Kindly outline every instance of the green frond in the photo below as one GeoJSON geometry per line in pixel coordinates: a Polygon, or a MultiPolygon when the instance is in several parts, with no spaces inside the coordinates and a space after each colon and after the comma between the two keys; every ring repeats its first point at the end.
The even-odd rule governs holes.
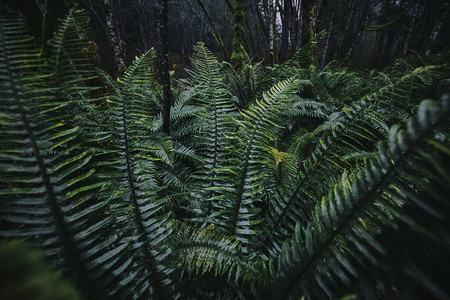
{"type": "Polygon", "coordinates": [[[86,39],[87,35],[89,20],[85,12],[81,10],[72,9],[64,19],[59,24],[53,38],[49,42],[49,56],[44,58],[46,60],[44,70],[49,76],[46,81],[49,87],[53,88],[58,87],[56,93],[58,98],[63,98],[77,101],[81,108],[74,105],[67,107],[73,110],[86,109],[87,103],[79,103],[86,100],[93,102],[99,98],[98,94],[99,88],[92,82],[96,78],[96,74],[93,64],[93,60],[89,52],[89,43],[86,39]]]}
{"type": "Polygon", "coordinates": [[[197,172],[196,177],[202,179],[199,183],[208,188],[205,189],[194,189],[200,192],[194,195],[195,198],[200,199],[204,202],[203,215],[208,216],[211,214],[216,203],[223,193],[222,190],[223,186],[228,184],[225,179],[229,175],[225,164],[228,153],[227,149],[230,144],[228,134],[232,129],[231,120],[229,114],[235,110],[234,106],[229,100],[227,96],[227,92],[224,86],[218,63],[211,53],[203,44],[199,43],[194,48],[192,81],[196,105],[201,105],[202,109],[198,115],[198,131],[196,137],[196,143],[199,155],[203,157],[203,168],[197,172]]]}
{"type": "Polygon", "coordinates": [[[264,94],[262,99],[251,104],[249,108],[241,113],[243,118],[238,121],[239,126],[237,146],[236,150],[239,154],[237,162],[241,169],[236,171],[235,185],[232,191],[228,192],[226,199],[229,201],[223,201],[219,202],[220,217],[222,221],[224,229],[229,233],[236,236],[237,240],[243,243],[243,251],[248,252],[247,246],[258,242],[254,236],[261,232],[261,224],[262,220],[258,217],[260,210],[257,206],[261,203],[263,182],[260,167],[265,166],[268,159],[269,142],[275,138],[273,127],[279,127],[280,119],[280,110],[283,104],[292,94],[297,84],[295,80],[291,79],[277,84],[264,94]]]}
{"type": "Polygon", "coordinates": [[[173,243],[173,251],[184,263],[184,265],[189,274],[201,275],[206,274],[212,274],[216,277],[226,276],[228,280],[234,280],[236,284],[243,283],[254,285],[261,284],[264,279],[264,275],[261,270],[255,265],[247,261],[241,256],[240,245],[233,236],[227,236],[226,234],[215,229],[213,224],[197,229],[187,225],[182,225],[178,231],[173,243]]]}
{"type": "Polygon", "coordinates": [[[309,63],[311,60],[311,49],[317,47],[317,43],[327,34],[323,31],[318,34],[312,39],[304,45],[296,52],[292,58],[281,64],[274,67],[270,71],[265,77],[259,84],[257,90],[258,91],[257,96],[266,91],[272,86],[278,82],[296,76],[299,70],[300,69],[309,67],[309,63]]]}
{"type": "MultiPolygon", "coordinates": [[[[2,229],[0,236],[8,238],[17,237],[38,242],[48,258],[81,286],[92,296],[101,297],[92,283],[99,279],[98,274],[91,272],[92,268],[105,273],[108,268],[104,261],[95,260],[95,257],[107,256],[110,250],[107,246],[114,239],[114,234],[108,227],[112,220],[111,216],[100,217],[108,205],[107,201],[98,202],[96,195],[107,182],[103,180],[92,180],[97,177],[92,163],[95,152],[88,149],[83,142],[82,130],[74,121],[79,115],[67,108],[73,106],[76,100],[70,97],[60,98],[56,96],[61,90],[52,86],[45,86],[50,82],[48,74],[39,71],[44,64],[36,55],[26,36],[23,24],[14,19],[10,19],[7,12],[2,10],[0,23],[1,71],[1,91],[0,104],[2,113],[0,135],[5,145],[1,147],[0,158],[1,173],[0,178],[0,194],[2,198],[2,229]],[[86,253],[90,252],[92,243],[103,241],[96,248],[96,256],[90,258],[86,253]],[[23,53],[19,61],[16,60],[19,53],[23,53]]],[[[74,21],[67,17],[62,23],[70,23],[74,21]]]]}
{"type": "Polygon", "coordinates": [[[225,74],[225,82],[231,94],[235,97],[237,102],[236,104],[239,109],[246,109],[251,102],[255,100],[256,95],[258,91],[258,85],[264,76],[262,62],[253,63],[247,53],[244,53],[245,60],[237,70],[230,64],[226,62],[222,63],[222,70],[225,74]]]}
{"type": "Polygon", "coordinates": [[[365,298],[378,293],[388,296],[392,293],[392,285],[401,292],[410,295],[409,291],[414,290],[414,285],[421,285],[436,297],[448,297],[443,288],[432,284],[426,267],[421,268],[415,264],[414,257],[403,258],[398,269],[393,268],[387,257],[385,240],[377,240],[376,233],[365,226],[369,221],[377,224],[405,222],[418,237],[422,236],[438,250],[448,252],[448,241],[450,237],[445,229],[448,218],[448,202],[446,198],[450,185],[436,159],[448,157],[448,153],[440,150],[448,147],[448,142],[437,138],[434,132],[439,128],[448,131],[448,113],[450,109],[450,99],[446,96],[439,102],[424,101],[421,105],[416,118],[410,119],[407,130],[401,130],[398,125],[391,128],[387,141],[378,144],[377,160],[371,159],[366,161],[364,169],[353,174],[345,173],[339,183],[334,186],[316,207],[314,219],[306,228],[297,225],[292,239],[283,246],[283,250],[278,260],[278,267],[275,273],[275,284],[280,287],[281,292],[277,297],[281,299],[300,298],[302,294],[309,298],[336,297],[341,290],[340,285],[350,285],[356,280],[360,281],[359,292],[365,298]],[[432,218],[434,222],[426,222],[426,218],[417,217],[415,210],[432,218]],[[432,150],[429,148],[431,144],[440,145],[432,150]],[[435,158],[426,152],[434,151],[435,158]],[[410,272],[412,265],[416,268],[414,273],[410,272]],[[405,280],[410,283],[404,285],[405,280]]]}
{"type": "Polygon", "coordinates": [[[313,215],[313,209],[317,202],[337,179],[342,174],[343,170],[352,166],[348,161],[341,159],[349,153],[365,151],[369,152],[374,150],[373,141],[380,140],[384,135],[385,129],[403,119],[397,117],[402,113],[407,116],[412,115],[411,110],[415,106],[409,95],[426,88],[427,84],[421,78],[437,78],[442,77],[441,68],[436,66],[417,69],[392,84],[382,88],[376,92],[364,97],[350,106],[343,108],[342,112],[330,115],[329,120],[315,130],[317,134],[315,149],[301,164],[298,170],[297,181],[290,189],[286,196],[273,199],[269,205],[266,220],[269,224],[267,231],[268,239],[274,241],[268,244],[268,251],[279,251],[281,246],[279,237],[292,233],[297,222],[301,222],[305,225],[313,215]],[[388,111],[397,112],[396,116],[391,115],[388,111]]]}
{"type": "Polygon", "coordinates": [[[165,260],[172,250],[163,242],[170,235],[172,230],[169,198],[164,193],[166,186],[159,179],[165,171],[162,167],[173,165],[172,142],[167,136],[152,132],[152,123],[148,121],[155,118],[148,106],[148,95],[153,92],[151,66],[156,53],[152,49],[135,60],[118,81],[120,83],[118,92],[110,95],[112,117],[110,121],[111,142],[109,146],[115,157],[111,162],[104,166],[107,175],[114,183],[104,192],[104,197],[110,198],[113,204],[113,210],[119,221],[129,225],[119,231],[124,240],[123,258],[116,271],[121,276],[125,278],[119,286],[119,291],[127,297],[138,297],[169,298],[173,296],[172,282],[170,276],[174,269],[165,260]]]}

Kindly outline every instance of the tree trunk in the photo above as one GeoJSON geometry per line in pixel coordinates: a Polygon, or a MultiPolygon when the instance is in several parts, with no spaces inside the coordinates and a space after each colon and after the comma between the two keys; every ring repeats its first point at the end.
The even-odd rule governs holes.
{"type": "Polygon", "coordinates": [[[302,18],[302,45],[306,44],[312,39],[313,35],[313,28],[314,6],[314,0],[303,0],[301,4],[302,18]]]}
{"type": "MultiPolygon", "coordinates": [[[[262,41],[262,45],[260,50],[263,55],[264,55],[266,59],[270,60],[270,57],[266,56],[268,52],[267,50],[268,48],[268,44],[267,44],[270,39],[270,33],[268,27],[267,27],[263,17],[263,13],[260,8],[259,6],[259,2],[258,0],[254,0],[253,3],[255,11],[256,14],[263,33],[262,41]]],[[[255,21],[255,25],[259,24],[255,21]]]]}
{"type": "Polygon", "coordinates": [[[277,10],[277,6],[276,4],[277,0],[271,0],[270,4],[270,8],[272,13],[271,25],[272,37],[271,49],[270,51],[271,59],[270,63],[272,66],[276,64],[278,64],[278,55],[277,34],[276,26],[277,10]]]}
{"type": "Polygon", "coordinates": [[[169,69],[168,46],[168,0],[160,0],[160,34],[161,48],[159,52],[161,83],[163,85],[164,97],[162,116],[163,120],[162,131],[167,134],[170,134],[170,112],[172,100],[172,95],[171,90],[169,69]]]}
{"type": "Polygon", "coordinates": [[[234,13],[234,25],[233,48],[233,52],[231,56],[230,62],[235,68],[239,67],[244,59],[242,48],[244,36],[244,31],[242,26],[244,18],[244,0],[236,0],[235,4],[234,13]]]}
{"type": "MultiPolygon", "coordinates": [[[[307,44],[313,37],[313,28],[314,6],[314,0],[302,0],[301,4],[302,20],[302,38],[301,38],[303,46],[307,44]]],[[[311,46],[309,50],[310,54],[310,58],[311,58],[309,63],[313,63],[313,49],[311,46]]]]}
{"type": "Polygon", "coordinates": [[[203,0],[197,0],[203,12],[207,18],[209,23],[211,27],[211,31],[214,39],[221,50],[223,52],[225,59],[229,59],[229,56],[224,44],[223,40],[219,32],[216,27],[212,17],[208,11],[203,0]]]}
{"type": "MultiPolygon", "coordinates": [[[[245,23],[249,40],[250,40],[250,44],[254,52],[255,57],[256,56],[258,52],[257,46],[256,45],[255,40],[253,36],[252,29],[251,27],[245,11],[245,8],[244,10],[244,15],[245,23]]],[[[250,51],[249,48],[250,47],[247,47],[247,51],[250,51]]]]}
{"type": "Polygon", "coordinates": [[[49,48],[48,47],[48,41],[52,39],[54,35],[54,32],[56,28],[57,24],[59,18],[63,18],[66,14],[67,10],[66,3],[68,1],[62,0],[45,0],[45,7],[43,20],[42,31],[42,37],[41,54],[48,55],[49,48]]]}

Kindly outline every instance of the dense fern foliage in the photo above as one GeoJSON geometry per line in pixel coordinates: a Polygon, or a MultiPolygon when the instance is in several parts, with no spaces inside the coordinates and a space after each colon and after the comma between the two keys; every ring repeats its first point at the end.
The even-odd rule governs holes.
{"type": "Polygon", "coordinates": [[[285,64],[267,70],[246,56],[238,70],[225,62],[220,64],[201,42],[195,46],[189,77],[178,84],[172,109],[170,137],[161,132],[162,91],[153,68],[156,55],[153,49],[137,58],[117,80],[94,67],[86,32],[86,18],[82,11],[72,10],[60,25],[49,45],[51,55],[43,56],[37,52],[22,23],[12,12],[2,9],[0,26],[0,137],[2,141],[0,148],[0,236],[4,239],[22,239],[40,246],[51,264],[74,283],[87,299],[337,299],[341,298],[398,299],[450,298],[450,294],[444,273],[450,271],[446,261],[449,254],[450,128],[449,68],[444,58],[436,58],[433,64],[418,64],[412,60],[400,60],[384,72],[352,72],[335,62],[323,68],[305,65],[306,55],[320,37],[314,39],[285,64]]]}

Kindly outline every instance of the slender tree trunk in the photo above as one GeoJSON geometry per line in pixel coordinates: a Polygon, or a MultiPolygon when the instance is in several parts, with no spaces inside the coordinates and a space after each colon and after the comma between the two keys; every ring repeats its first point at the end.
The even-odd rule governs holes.
{"type": "MultiPolygon", "coordinates": [[[[247,29],[248,37],[250,41],[250,44],[254,52],[255,57],[256,56],[258,52],[258,50],[255,41],[249,21],[246,13],[244,8],[244,14],[245,24],[247,29]]],[[[247,51],[249,51],[249,48],[247,48],[247,51]]]]}
{"type": "MultiPolygon", "coordinates": [[[[313,28],[314,6],[314,0],[302,0],[301,4],[302,20],[302,45],[306,45],[313,37],[313,28]]],[[[312,46],[309,50],[310,54],[310,59],[309,63],[313,63],[313,55],[314,55],[312,46]]]]}
{"type": "Polygon", "coordinates": [[[48,41],[52,39],[57,25],[58,19],[65,17],[66,14],[69,8],[73,5],[73,1],[63,0],[45,0],[45,7],[42,26],[42,37],[41,54],[48,55],[49,48],[48,47],[48,41]]]}
{"type": "Polygon", "coordinates": [[[271,57],[271,65],[279,64],[278,63],[278,53],[277,32],[276,28],[277,8],[277,0],[271,0],[270,5],[270,6],[272,13],[272,38],[271,57]]]}
{"type": "MultiPolygon", "coordinates": [[[[256,14],[263,33],[262,42],[263,46],[260,47],[260,50],[263,55],[267,55],[268,51],[266,50],[268,45],[267,43],[270,39],[270,33],[268,27],[267,27],[263,17],[263,14],[259,6],[259,2],[258,0],[254,0],[253,2],[255,11],[256,14]]],[[[270,61],[270,57],[265,57],[269,59],[270,61]]],[[[255,22],[255,24],[259,24],[257,23],[255,22]]]]}
{"type": "Polygon", "coordinates": [[[204,0],[197,0],[203,12],[207,18],[212,30],[212,34],[217,44],[223,53],[225,58],[225,59],[229,60],[229,55],[224,45],[223,39],[222,38],[219,32],[216,27],[212,17],[208,11],[203,1],[204,0]]]}
{"type": "Polygon", "coordinates": [[[282,7],[280,7],[281,24],[282,26],[281,39],[280,52],[279,50],[281,61],[282,61],[286,60],[289,52],[289,47],[290,27],[292,23],[291,15],[291,11],[290,4],[291,6],[291,1],[287,0],[282,1],[284,2],[282,7]]]}
{"type": "Polygon", "coordinates": [[[293,56],[299,47],[300,45],[300,31],[301,33],[300,26],[301,26],[300,19],[300,1],[302,0],[295,0],[295,2],[292,7],[292,17],[294,21],[293,25],[293,29],[291,39],[292,46],[291,51],[288,55],[293,56]]]}
{"type": "Polygon", "coordinates": [[[242,49],[244,37],[244,31],[242,26],[244,18],[244,0],[236,0],[235,4],[234,13],[234,25],[233,48],[233,52],[231,56],[230,62],[235,68],[239,67],[244,59],[242,49]]]}
{"type": "Polygon", "coordinates": [[[160,36],[161,46],[159,58],[160,64],[161,84],[163,85],[164,97],[162,116],[163,120],[162,131],[167,134],[170,134],[170,112],[172,100],[172,96],[170,82],[169,66],[168,47],[168,0],[160,0],[160,36]]]}

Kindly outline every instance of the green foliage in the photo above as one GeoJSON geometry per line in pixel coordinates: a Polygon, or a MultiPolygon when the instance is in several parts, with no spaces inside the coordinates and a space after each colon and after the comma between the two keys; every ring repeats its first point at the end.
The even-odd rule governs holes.
{"type": "Polygon", "coordinates": [[[400,61],[384,73],[352,72],[334,62],[322,69],[315,66],[304,67],[309,49],[300,50],[291,60],[266,72],[244,53],[239,69],[227,63],[220,64],[202,43],[195,46],[190,77],[183,82],[172,107],[171,137],[161,133],[162,89],[156,82],[152,64],[156,55],[153,49],[136,59],[118,80],[92,67],[84,39],[87,20],[81,11],[73,10],[62,20],[49,46],[51,55],[41,58],[27,37],[24,26],[3,10],[0,23],[0,139],[0,186],[1,204],[0,235],[4,239],[23,239],[39,245],[49,261],[78,287],[87,298],[126,299],[249,299],[396,298],[448,298],[449,294],[445,281],[436,274],[449,252],[449,188],[449,97],[440,95],[448,86],[448,66],[441,63],[426,65],[400,61]],[[95,87],[102,80],[106,86],[102,89],[95,87]]]}

